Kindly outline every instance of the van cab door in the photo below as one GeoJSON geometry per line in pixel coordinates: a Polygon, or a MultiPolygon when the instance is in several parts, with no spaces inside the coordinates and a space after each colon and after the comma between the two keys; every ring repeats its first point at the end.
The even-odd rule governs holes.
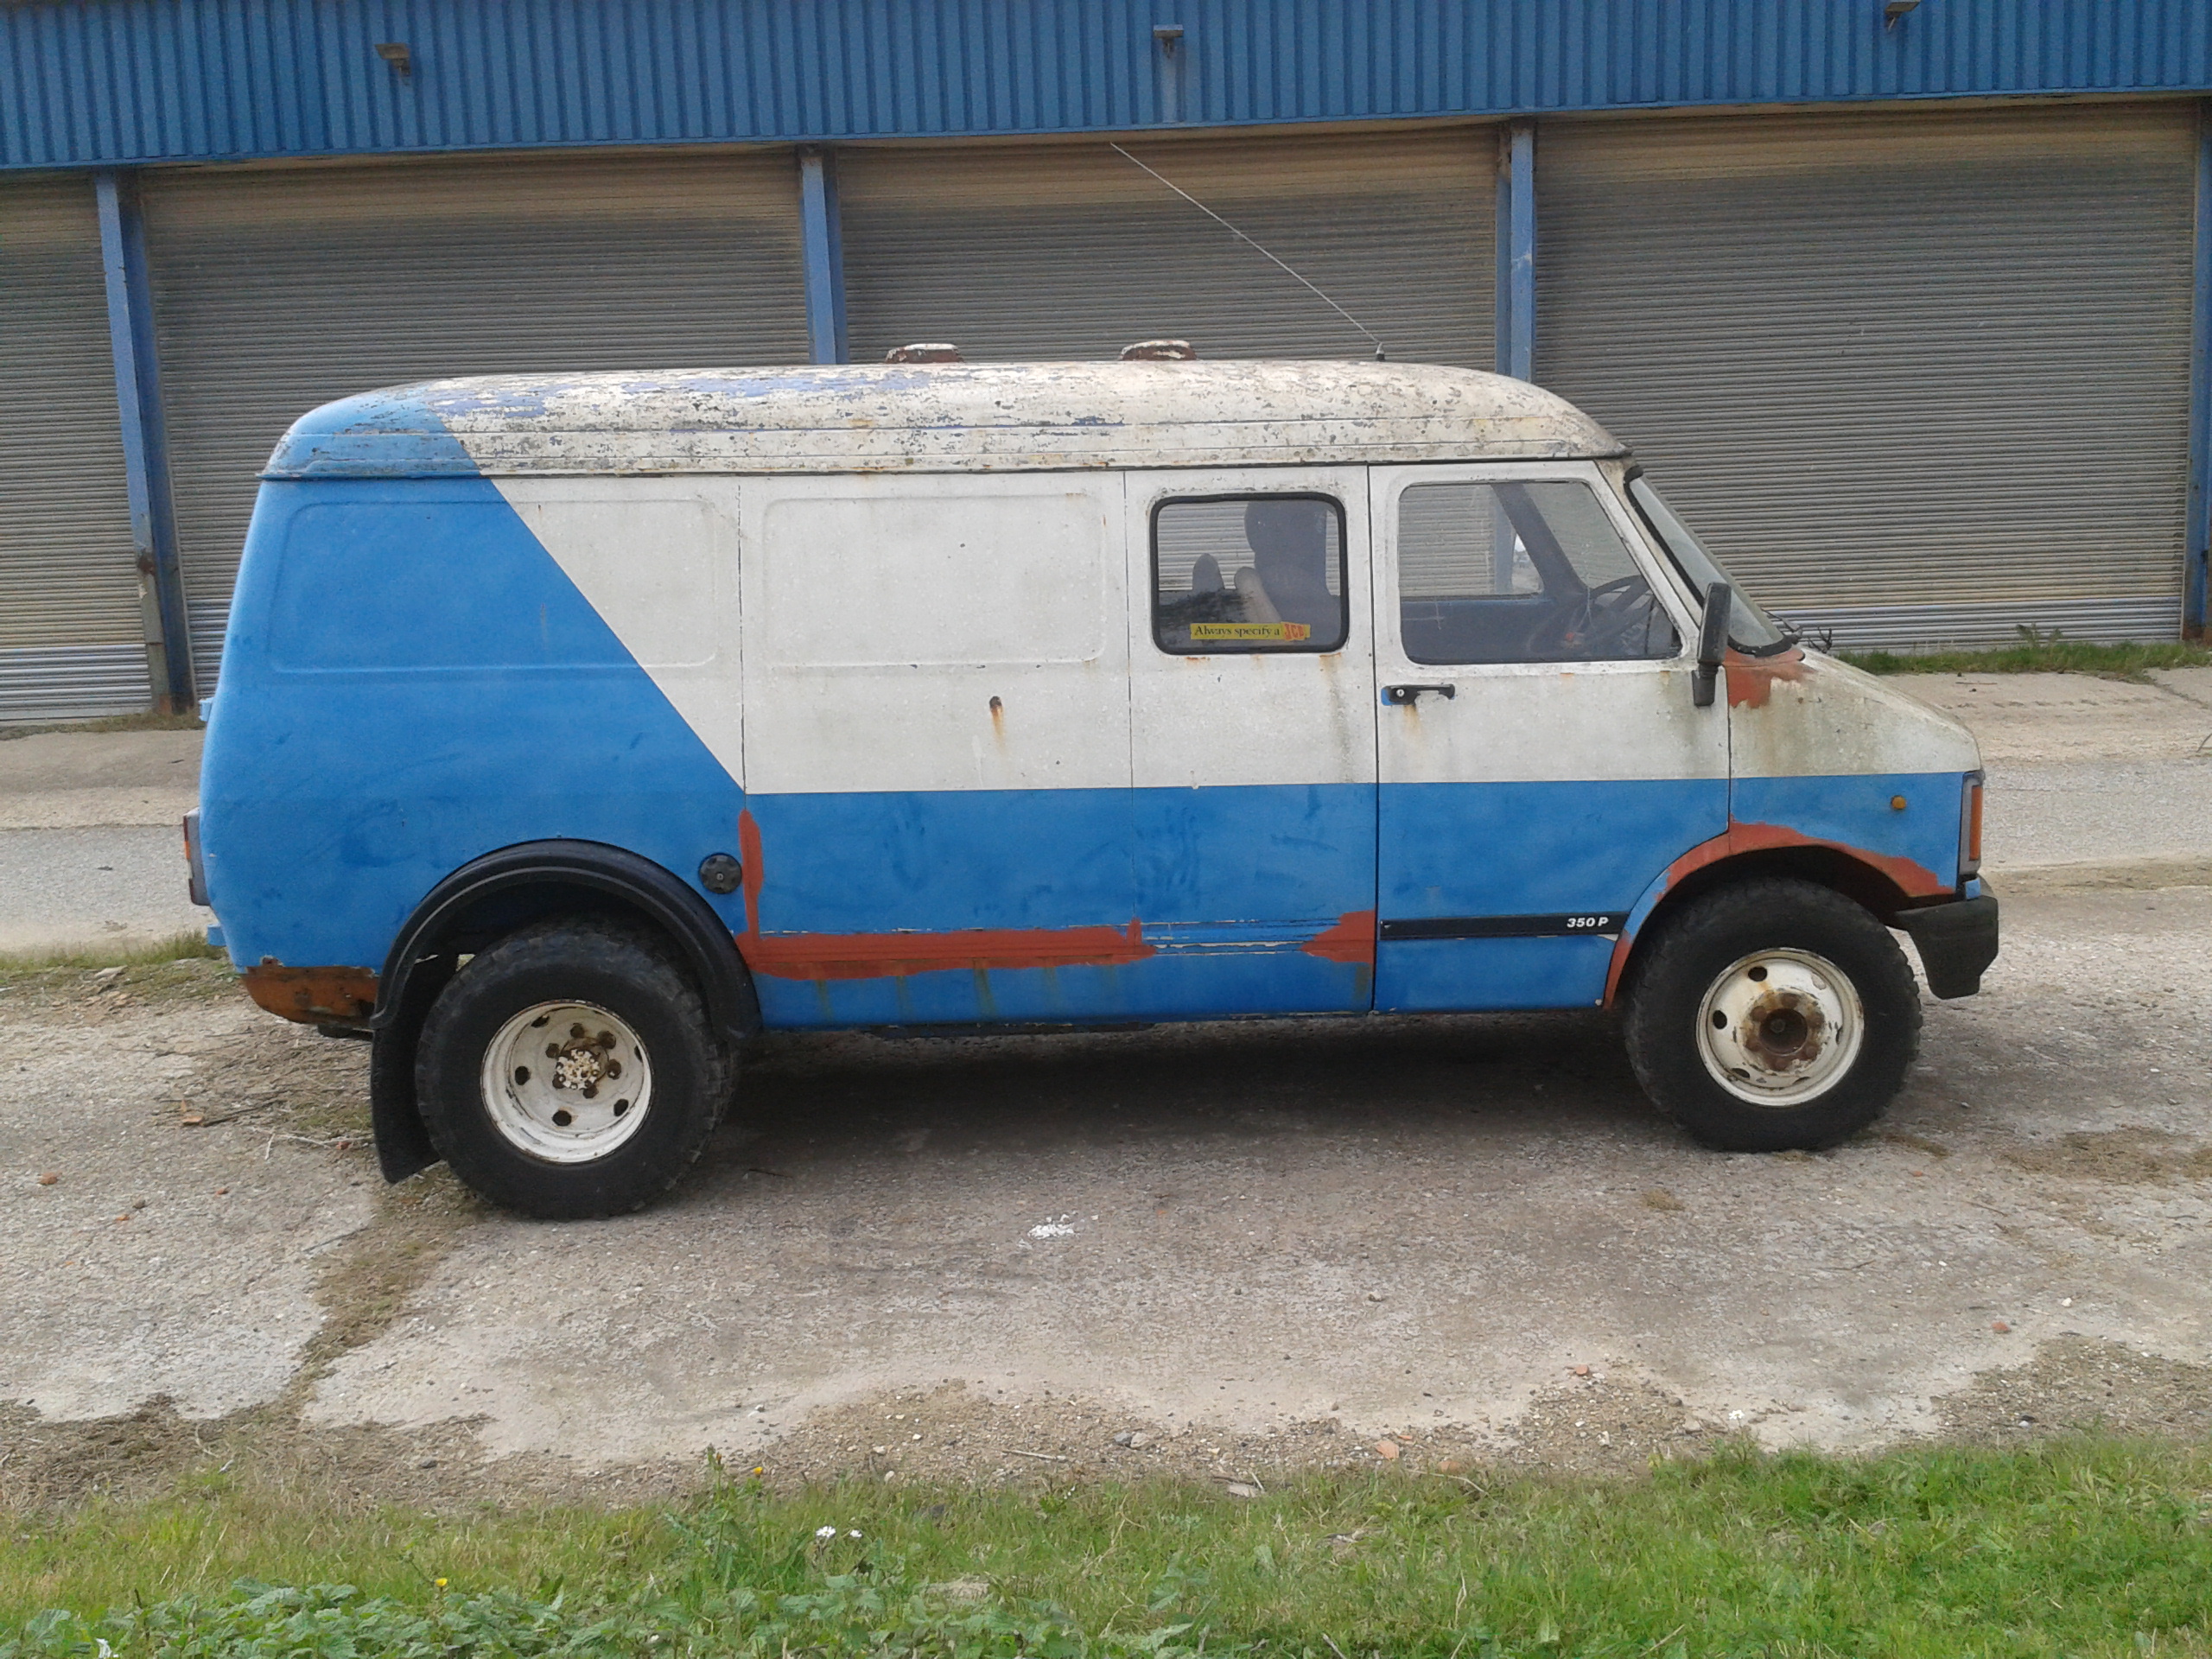
{"type": "Polygon", "coordinates": [[[1375,709],[1366,469],[1357,466],[1135,472],[1127,478],[1131,742],[1138,905],[1150,957],[1127,977],[1132,1012],[1179,1017],[1362,1009],[1371,1006],[1375,893],[1375,709]]]}
{"type": "Polygon", "coordinates": [[[1614,947],[1627,912],[1680,855],[1726,830],[1730,750],[1726,709],[1694,705],[1688,609],[1597,466],[1585,462],[1382,467],[1371,469],[1378,730],[1379,913],[1376,1007],[1394,1010],[1529,1008],[1593,1005],[1603,1000],[1614,947]]]}

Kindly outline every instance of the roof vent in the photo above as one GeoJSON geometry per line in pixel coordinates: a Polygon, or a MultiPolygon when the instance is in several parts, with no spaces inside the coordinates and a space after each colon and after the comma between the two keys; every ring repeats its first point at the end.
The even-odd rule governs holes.
{"type": "Polygon", "coordinates": [[[1137,342],[1123,347],[1119,357],[1122,361],[1194,361],[1198,355],[1190,341],[1179,339],[1154,339],[1137,342]]]}
{"type": "Polygon", "coordinates": [[[884,361],[887,363],[918,364],[959,363],[964,360],[957,346],[948,342],[918,342],[893,348],[887,353],[884,361]]]}

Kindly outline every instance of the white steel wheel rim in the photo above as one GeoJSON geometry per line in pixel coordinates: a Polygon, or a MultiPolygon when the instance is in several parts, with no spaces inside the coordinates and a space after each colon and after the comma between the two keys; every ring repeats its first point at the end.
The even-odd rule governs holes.
{"type": "Polygon", "coordinates": [[[651,1061],[635,1031],[619,1016],[593,1004],[550,1001],[528,1007],[506,1021],[486,1050],[481,1077],[481,1097],[493,1124],[511,1145],[539,1160],[563,1164],[583,1163],[607,1157],[635,1135],[649,1113],[652,1084],[651,1061]]]}
{"type": "Polygon", "coordinates": [[[1862,1001],[1847,975],[1814,952],[1794,949],[1770,949],[1745,956],[1719,974],[1700,1002],[1697,1021],[1699,1051],[1707,1071],[1719,1085],[1736,1098],[1762,1106],[1796,1107],[1825,1094],[1849,1073],[1864,1042],[1865,1018],[1862,1001]]]}

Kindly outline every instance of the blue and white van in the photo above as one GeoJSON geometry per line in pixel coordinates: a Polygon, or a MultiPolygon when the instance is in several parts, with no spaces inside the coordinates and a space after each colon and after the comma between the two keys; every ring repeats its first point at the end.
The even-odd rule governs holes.
{"type": "Polygon", "coordinates": [[[1567,403],[1522,382],[1452,368],[1356,363],[1138,361],[461,378],[362,395],[305,416],[274,452],[251,524],[207,741],[194,880],[251,995],[273,1013],[373,1039],[372,1108],[385,1173],[397,1180],[441,1158],[493,1201],[545,1217],[633,1209],[678,1179],[737,1092],[740,1050],[762,1029],[959,1027],[1612,1006],[1650,1097],[1710,1145],[1771,1150],[1829,1143],[1871,1122],[1899,1087],[1916,1051],[1920,992],[1891,928],[1910,935],[1936,996],[1970,995],[1997,949],[1996,906],[1976,880],[1981,774],[1973,738],[1954,721],[1801,644],[1732,586],[1618,442],[1567,403]]]}

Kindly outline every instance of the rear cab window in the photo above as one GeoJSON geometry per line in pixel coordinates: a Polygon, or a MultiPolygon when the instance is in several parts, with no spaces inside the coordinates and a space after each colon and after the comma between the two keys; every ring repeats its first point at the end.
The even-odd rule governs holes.
{"type": "Polygon", "coordinates": [[[1252,493],[1168,499],[1156,504],[1152,513],[1153,632],[1161,651],[1182,656],[1230,652],[1326,653],[1343,649],[1348,634],[1344,509],[1335,498],[1319,493],[1252,493]]]}

